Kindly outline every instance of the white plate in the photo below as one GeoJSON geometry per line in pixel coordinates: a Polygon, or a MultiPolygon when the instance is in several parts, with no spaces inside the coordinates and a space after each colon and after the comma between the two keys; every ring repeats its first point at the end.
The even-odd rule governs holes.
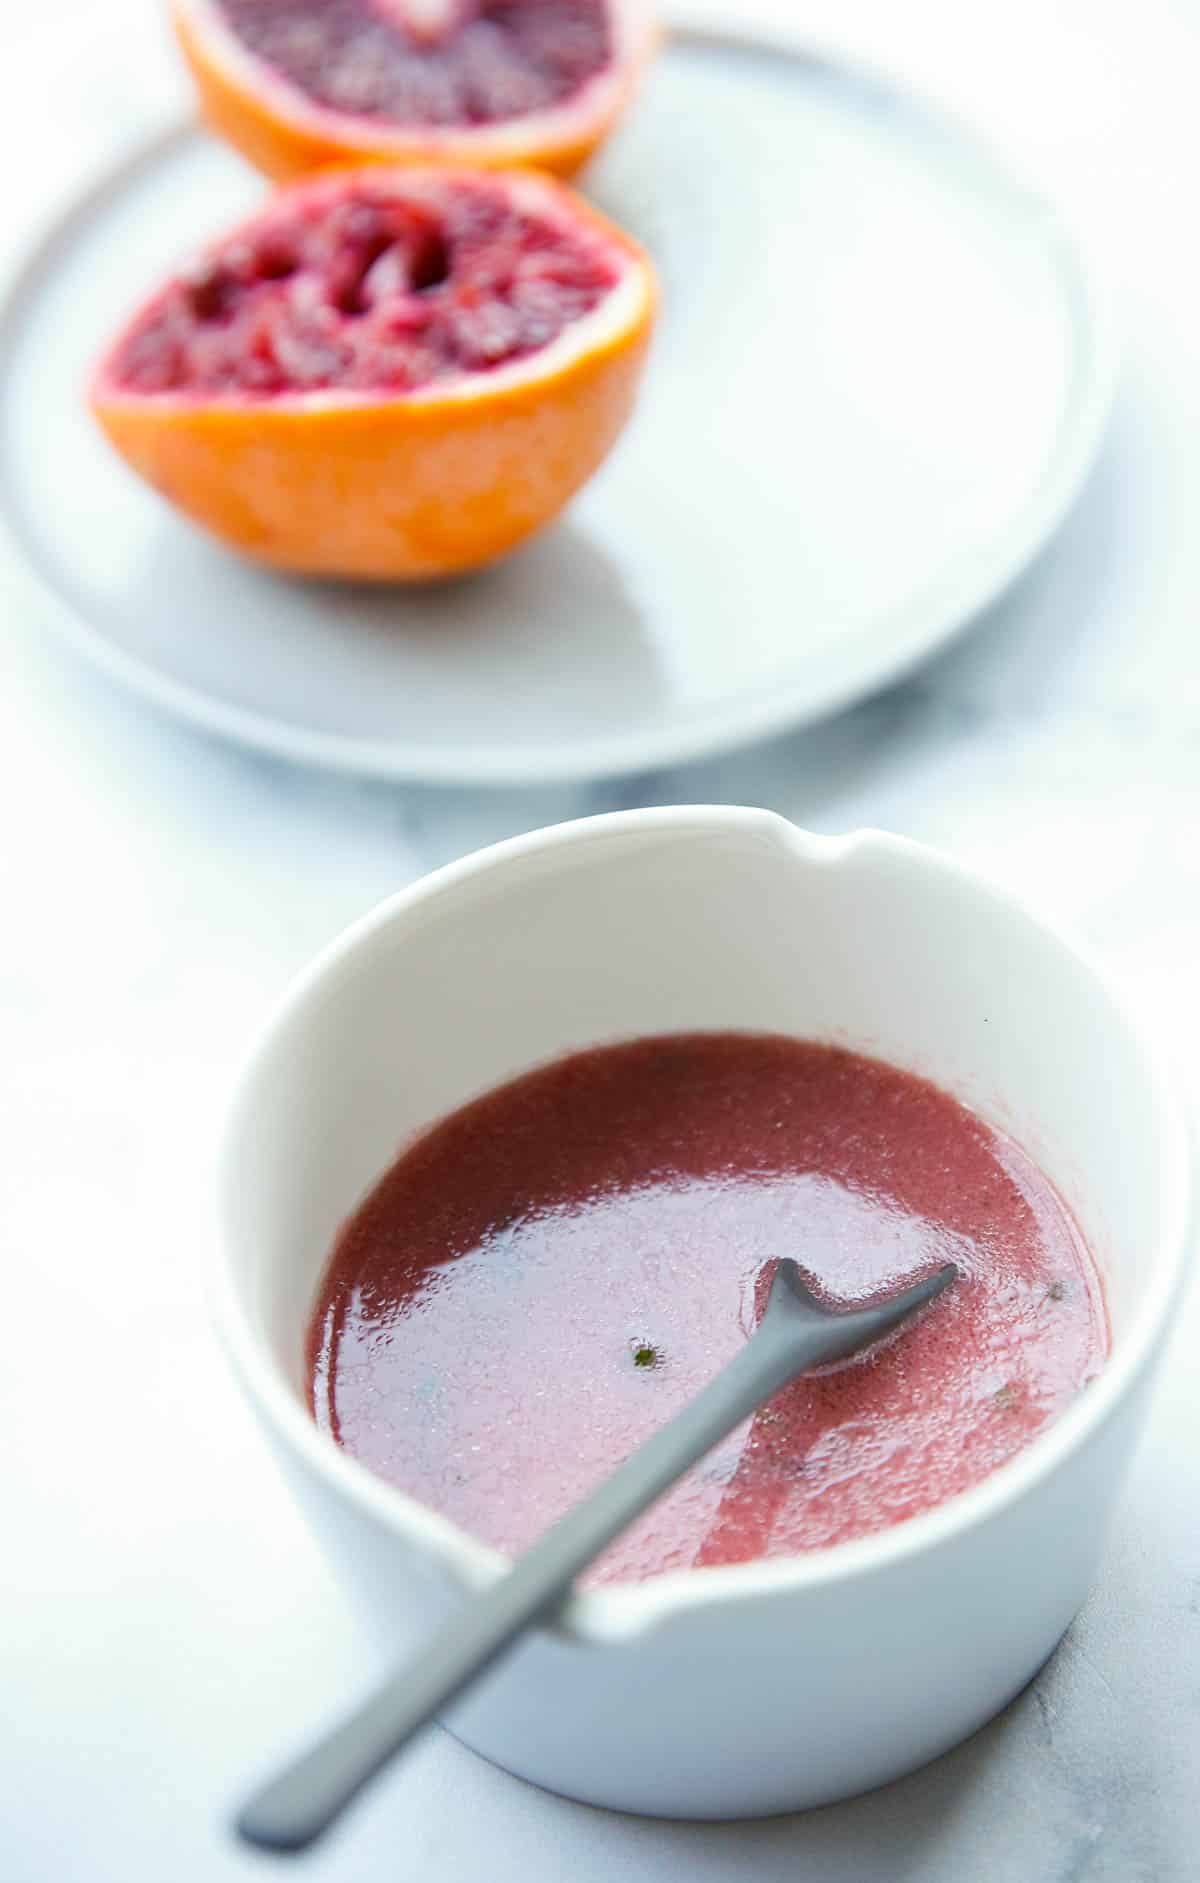
{"type": "Polygon", "coordinates": [[[245,566],[178,518],[114,459],[80,403],[87,367],[109,332],[166,267],[257,199],[263,184],[226,150],[188,126],[159,139],[94,186],[26,260],[0,316],[0,509],[15,558],[33,576],[42,611],[118,677],[211,730],[296,759],[407,779],[508,783],[602,775],[691,759],[830,711],[902,671],[950,635],[1012,578],[1061,518],[1094,455],[1110,398],[1113,348],[1106,306],[1076,241],[1047,202],[960,127],[877,79],[785,49],[685,33],[667,49],[626,127],[587,176],[589,193],[647,243],[661,268],[665,307],[640,409],[612,458],[554,529],[496,570],[439,589],[404,592],[296,584],[245,566]]]}

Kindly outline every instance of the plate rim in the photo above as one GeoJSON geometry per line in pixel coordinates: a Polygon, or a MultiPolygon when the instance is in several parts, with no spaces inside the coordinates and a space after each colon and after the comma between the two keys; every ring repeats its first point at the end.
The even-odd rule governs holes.
{"type": "MultiPolygon", "coordinates": [[[[909,622],[893,623],[886,658],[869,631],[861,637],[863,647],[822,683],[781,674],[743,696],[703,707],[680,724],[646,725],[584,739],[564,735],[559,744],[414,747],[409,743],[320,731],[222,700],[122,648],[43,571],[0,487],[0,543],[6,579],[30,613],[98,669],[163,712],[223,741],[276,758],[350,776],[429,785],[511,787],[593,782],[695,763],[822,721],[899,681],[968,628],[1018,580],[1057,531],[1079,495],[1098,454],[1115,399],[1120,353],[1114,289],[1090,242],[1053,189],[1033,177],[1001,142],[973,127],[898,74],[767,28],[685,24],[672,27],[669,44],[766,54],[828,73],[850,88],[898,100],[929,130],[968,152],[1039,211],[1055,238],[1074,338],[1069,405],[1035,481],[1004,522],[927,609],[918,597],[909,622]]],[[[185,142],[207,133],[195,115],[174,113],[166,125],[147,133],[54,204],[32,239],[21,245],[0,279],[0,362],[26,301],[74,228],[131,179],[185,142]]]]}

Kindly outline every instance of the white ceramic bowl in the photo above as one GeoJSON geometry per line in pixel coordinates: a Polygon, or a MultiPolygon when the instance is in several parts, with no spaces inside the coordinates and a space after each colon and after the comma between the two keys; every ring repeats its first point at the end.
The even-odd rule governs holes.
{"type": "Polygon", "coordinates": [[[814,838],[761,810],[684,808],[608,816],[543,831],[468,857],[386,902],[330,947],[289,992],[254,1052],[235,1099],[224,1156],[220,1316],[239,1372],[298,1493],[391,1657],[400,1654],[501,1565],[495,1553],[369,1474],[316,1429],[304,1408],[303,1345],[317,1282],[338,1227],[412,1133],[483,1090],[569,1048],[675,1029],[766,1029],[850,1044],[932,1078],[1024,1143],[1073,1207],[1104,1272],[1114,1345],[1106,1370],[1055,1425],[985,1482],[929,1513],[874,1537],[796,1558],[678,1573],[576,1597],[558,1625],[529,1638],[449,1720],[460,1739],[514,1772],[577,1799],[641,1812],[706,1817],[760,1814],[825,1803],[900,1775],[959,1741],[1005,1704],[1048,1656],[1084,1598],[1136,1433],[1188,1250],[1191,1153],[1178,1102],[1146,1042],[1096,966],[1011,899],[940,856],[889,835],[814,838]]]}

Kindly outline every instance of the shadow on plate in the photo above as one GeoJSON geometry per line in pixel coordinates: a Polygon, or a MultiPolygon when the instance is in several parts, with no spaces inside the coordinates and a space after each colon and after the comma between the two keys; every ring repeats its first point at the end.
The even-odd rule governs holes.
{"type": "Polygon", "coordinates": [[[578,524],[564,521],[495,567],[450,581],[413,587],[299,580],[241,561],[172,519],[146,543],[138,585],[158,603],[146,611],[155,637],[171,636],[175,674],[223,701],[322,735],[408,747],[419,764],[420,748],[546,746],[549,725],[554,746],[624,734],[640,720],[655,721],[666,697],[661,655],[613,557],[578,524]],[[231,663],[229,626],[219,647],[212,622],[237,623],[237,660],[231,663]]]}

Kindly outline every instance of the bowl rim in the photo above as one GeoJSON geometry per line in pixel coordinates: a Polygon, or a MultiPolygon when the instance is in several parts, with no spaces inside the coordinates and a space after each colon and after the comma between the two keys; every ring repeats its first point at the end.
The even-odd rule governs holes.
{"type": "Polygon", "coordinates": [[[353,972],[355,961],[381,934],[405,922],[414,911],[477,878],[558,848],[652,832],[674,835],[740,832],[766,839],[803,866],[830,869],[855,858],[899,858],[1020,919],[1067,955],[1130,1034],[1150,1074],[1165,1127],[1161,1155],[1163,1223],[1157,1272],[1130,1336],[1121,1341],[1092,1385],[1053,1424],[980,1482],[916,1517],[861,1538],[793,1556],[666,1572],[645,1582],[613,1584],[578,1592],[544,1625],[553,1632],[588,1642],[629,1639],[686,1610],[851,1581],[922,1554],[985,1522],[1054,1474],[1109,1418],[1156,1356],[1186,1275],[1195,1215],[1191,1130],[1174,1069],[1093,950],[1001,886],[937,849],[885,831],[862,828],[838,837],[809,833],[774,812],[746,807],[686,805],[608,813],[548,826],[467,854],[387,897],[337,935],[291,981],[262,1024],[241,1066],[225,1116],[217,1171],[218,1259],[209,1292],[216,1326],[239,1380],[272,1434],[339,1497],[397,1536],[462,1592],[478,1589],[504,1571],[510,1560],[419,1501],[385,1483],[318,1429],[249,1319],[236,1273],[234,1252],[239,1243],[234,1175],[260,1069],[283,1033],[332,980],[353,972]]]}

